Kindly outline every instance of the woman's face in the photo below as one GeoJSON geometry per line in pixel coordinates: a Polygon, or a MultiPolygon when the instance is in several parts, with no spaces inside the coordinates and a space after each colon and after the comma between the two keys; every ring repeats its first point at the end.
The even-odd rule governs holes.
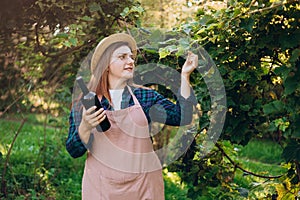
{"type": "Polygon", "coordinates": [[[129,47],[124,45],[116,49],[113,53],[111,57],[110,64],[108,69],[109,71],[108,75],[110,81],[125,81],[129,79],[133,78],[134,67],[134,60],[133,55],[130,48],[129,47]]]}

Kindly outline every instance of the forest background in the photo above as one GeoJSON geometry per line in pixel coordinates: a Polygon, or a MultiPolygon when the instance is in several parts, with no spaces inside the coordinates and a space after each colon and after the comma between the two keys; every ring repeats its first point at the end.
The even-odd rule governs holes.
{"type": "MultiPolygon", "coordinates": [[[[72,91],[77,73],[83,60],[103,37],[119,31],[140,30],[148,34],[151,46],[144,46],[138,61],[166,64],[179,71],[182,61],[183,49],[187,49],[190,45],[176,41],[167,41],[168,35],[180,34],[200,45],[209,53],[223,80],[226,96],[217,97],[227,101],[226,110],[226,120],[219,139],[213,149],[203,157],[199,156],[202,152],[203,139],[209,126],[218,122],[212,120],[212,108],[210,96],[204,78],[213,76],[215,72],[210,65],[203,65],[201,73],[192,74],[191,82],[202,112],[195,139],[191,145],[177,161],[164,168],[164,177],[166,189],[166,199],[300,199],[300,192],[300,59],[300,3],[296,0],[246,0],[206,1],[193,0],[179,1],[159,0],[155,1],[115,0],[2,0],[0,4],[0,138],[1,199],[80,199],[81,180],[84,163],[84,158],[72,159],[65,150],[65,142],[68,131],[68,117],[72,100],[72,91]]],[[[157,147],[171,140],[174,134],[168,127],[164,127],[162,133],[153,138],[157,147]]],[[[168,95],[168,89],[161,87],[157,87],[162,94],[168,95]]]]}

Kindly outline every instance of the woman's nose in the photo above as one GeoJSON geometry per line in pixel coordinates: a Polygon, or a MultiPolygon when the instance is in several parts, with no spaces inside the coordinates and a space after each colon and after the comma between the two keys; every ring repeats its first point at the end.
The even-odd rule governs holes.
{"type": "Polygon", "coordinates": [[[130,63],[134,63],[134,59],[132,57],[128,57],[127,59],[127,63],[132,64],[130,63]]]}

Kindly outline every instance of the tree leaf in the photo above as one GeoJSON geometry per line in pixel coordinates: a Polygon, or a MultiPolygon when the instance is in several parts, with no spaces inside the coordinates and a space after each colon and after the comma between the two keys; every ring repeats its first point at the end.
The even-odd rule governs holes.
{"type": "Polygon", "coordinates": [[[71,45],[70,41],[67,40],[63,42],[63,45],[67,47],[71,47],[71,45]]]}
{"type": "Polygon", "coordinates": [[[275,68],[274,72],[284,80],[287,78],[292,69],[293,68],[289,68],[285,65],[275,68]]]}
{"type": "Polygon", "coordinates": [[[300,48],[298,48],[294,50],[293,49],[292,54],[290,58],[290,62],[296,62],[296,60],[300,58],[300,48]]]}
{"type": "Polygon", "coordinates": [[[167,57],[169,54],[170,56],[170,51],[168,49],[164,48],[160,48],[159,51],[159,58],[161,59],[167,57]]]}
{"type": "Polygon", "coordinates": [[[55,35],[56,37],[61,38],[68,38],[69,35],[66,33],[59,33],[55,35]]]}
{"type": "Polygon", "coordinates": [[[97,3],[95,2],[91,3],[89,6],[89,10],[90,12],[94,12],[102,10],[101,6],[97,3]]]}
{"type": "Polygon", "coordinates": [[[284,111],[284,107],[285,107],[283,102],[278,100],[277,100],[275,101],[274,101],[270,103],[264,105],[263,107],[263,111],[265,115],[276,114],[276,113],[280,113],[284,111]]]}
{"type": "Polygon", "coordinates": [[[78,42],[78,39],[76,38],[70,38],[69,41],[72,46],[77,46],[78,42]]]}
{"type": "Polygon", "coordinates": [[[287,33],[289,34],[280,34],[278,40],[278,41],[281,45],[281,48],[286,49],[296,47],[299,45],[299,36],[297,36],[293,34],[287,33]]]}
{"type": "Polygon", "coordinates": [[[94,19],[88,16],[83,16],[81,19],[85,21],[86,21],[90,22],[94,20],[94,19]]]}
{"type": "Polygon", "coordinates": [[[163,58],[164,58],[174,52],[177,51],[177,46],[173,45],[169,45],[169,46],[164,47],[166,48],[160,48],[159,51],[160,59],[163,58]]]}
{"type": "Polygon", "coordinates": [[[294,76],[290,77],[288,77],[284,83],[284,93],[285,95],[289,95],[293,93],[297,89],[299,85],[298,81],[298,77],[294,76]]]}
{"type": "Polygon", "coordinates": [[[162,45],[167,45],[174,44],[178,41],[174,38],[170,38],[172,39],[169,39],[165,41],[164,41],[158,43],[162,45]]]}
{"type": "Polygon", "coordinates": [[[251,105],[240,105],[241,110],[245,111],[249,111],[251,107],[249,106],[251,105]]]}
{"type": "Polygon", "coordinates": [[[213,22],[214,18],[210,15],[205,15],[202,17],[201,18],[199,21],[199,22],[202,26],[206,26],[211,23],[213,22]]]}
{"type": "Polygon", "coordinates": [[[299,143],[295,140],[291,140],[288,144],[284,149],[282,154],[284,158],[287,162],[289,162],[293,160],[295,160],[300,161],[300,143],[299,143]]]}
{"type": "Polygon", "coordinates": [[[240,27],[244,29],[249,32],[252,32],[255,21],[253,21],[255,20],[251,17],[247,18],[242,18],[240,23],[240,27]]]}

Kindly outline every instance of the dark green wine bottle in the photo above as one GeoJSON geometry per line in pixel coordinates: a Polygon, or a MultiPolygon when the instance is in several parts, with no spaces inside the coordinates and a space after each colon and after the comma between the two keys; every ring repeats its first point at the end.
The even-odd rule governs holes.
{"type": "MultiPolygon", "coordinates": [[[[83,96],[81,100],[83,105],[87,109],[91,108],[92,106],[96,106],[96,110],[94,111],[98,111],[101,107],[102,108],[101,104],[96,94],[96,93],[89,91],[84,82],[81,76],[80,76],[76,78],[76,80],[83,94],[83,96]]],[[[98,125],[97,124],[96,128],[98,131],[103,132],[107,131],[110,127],[111,125],[107,117],[107,115],[104,120],[98,125]]]]}

